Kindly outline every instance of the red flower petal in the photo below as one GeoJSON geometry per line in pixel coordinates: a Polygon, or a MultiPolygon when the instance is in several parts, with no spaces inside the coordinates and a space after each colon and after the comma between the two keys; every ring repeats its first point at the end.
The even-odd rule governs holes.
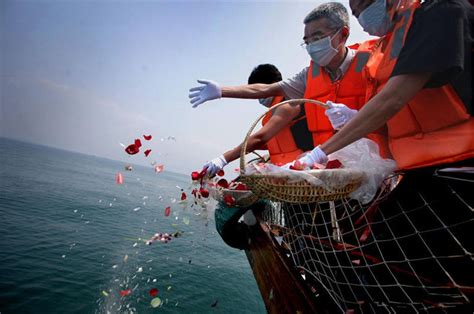
{"type": "Polygon", "coordinates": [[[140,139],[135,139],[135,142],[134,143],[137,148],[140,148],[142,145],[140,139]]]}
{"type": "Polygon", "coordinates": [[[121,173],[119,171],[116,176],[116,183],[120,185],[123,184],[123,177],[121,173]]]}
{"type": "Polygon", "coordinates": [[[223,188],[227,189],[229,186],[229,185],[226,179],[220,179],[217,183],[217,185],[223,188]]]}
{"type": "Polygon", "coordinates": [[[333,160],[331,160],[327,162],[326,167],[326,169],[335,169],[340,168],[342,167],[342,163],[337,159],[333,160]]]}
{"type": "Polygon", "coordinates": [[[236,187],[235,186],[235,190],[243,190],[241,191],[245,190],[249,190],[248,189],[246,185],[242,183],[238,183],[236,187]]]}
{"type": "Polygon", "coordinates": [[[209,197],[209,191],[206,189],[201,187],[199,191],[202,196],[202,197],[206,198],[209,197]]]}
{"type": "Polygon", "coordinates": [[[225,202],[227,206],[231,206],[234,205],[235,201],[235,199],[230,195],[228,194],[224,196],[224,202],[225,202]]]}
{"type": "Polygon", "coordinates": [[[224,176],[225,173],[224,170],[221,170],[217,172],[217,176],[224,176]]]}
{"type": "Polygon", "coordinates": [[[152,135],[143,135],[143,138],[148,141],[152,139],[152,135]]]}
{"type": "Polygon", "coordinates": [[[152,150],[151,149],[147,149],[144,153],[147,158],[149,154],[150,154],[152,150]]]}
{"type": "Polygon", "coordinates": [[[197,189],[193,189],[191,193],[195,198],[198,191],[197,189]]]}
{"type": "Polygon", "coordinates": [[[170,208],[169,206],[165,208],[165,215],[166,217],[170,216],[171,210],[171,206],[170,208]]]}
{"type": "Polygon", "coordinates": [[[185,192],[182,192],[181,199],[182,201],[186,200],[187,196],[185,192]]]}
{"type": "Polygon", "coordinates": [[[126,289],[128,290],[122,290],[121,289],[120,294],[122,297],[130,295],[132,292],[132,290],[130,289],[126,289]]]}
{"type": "Polygon", "coordinates": [[[200,173],[196,171],[195,171],[191,173],[191,176],[192,180],[199,180],[200,178],[200,173]]]}
{"type": "Polygon", "coordinates": [[[154,167],[155,171],[155,172],[159,173],[163,171],[164,167],[164,165],[158,165],[154,167]]]}
{"type": "Polygon", "coordinates": [[[125,147],[125,150],[126,152],[131,155],[137,154],[139,151],[139,147],[138,147],[134,144],[129,145],[126,149],[125,147]]]}
{"type": "Polygon", "coordinates": [[[153,297],[157,296],[159,291],[158,290],[157,288],[153,288],[149,290],[149,295],[153,297]]]}

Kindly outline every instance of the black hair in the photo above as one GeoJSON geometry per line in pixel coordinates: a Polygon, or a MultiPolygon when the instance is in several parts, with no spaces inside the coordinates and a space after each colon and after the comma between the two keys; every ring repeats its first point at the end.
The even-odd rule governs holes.
{"type": "Polygon", "coordinates": [[[254,68],[250,75],[248,79],[248,84],[254,84],[258,83],[267,84],[271,84],[282,80],[282,76],[280,72],[277,67],[271,64],[261,64],[254,68]]]}

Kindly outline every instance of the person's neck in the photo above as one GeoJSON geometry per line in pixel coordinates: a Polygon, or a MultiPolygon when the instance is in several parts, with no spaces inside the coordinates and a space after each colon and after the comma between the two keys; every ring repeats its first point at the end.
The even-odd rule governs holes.
{"type": "Polygon", "coordinates": [[[348,52],[348,48],[344,46],[340,51],[338,51],[337,55],[333,57],[333,58],[330,63],[326,66],[326,69],[332,73],[334,73],[337,71],[344,61],[346,57],[348,52]]]}

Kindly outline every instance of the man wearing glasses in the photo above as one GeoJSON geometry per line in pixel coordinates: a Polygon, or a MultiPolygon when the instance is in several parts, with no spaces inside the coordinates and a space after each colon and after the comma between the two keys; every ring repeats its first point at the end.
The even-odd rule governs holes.
{"type": "MultiPolygon", "coordinates": [[[[190,101],[194,108],[207,101],[223,97],[234,98],[260,99],[284,95],[286,99],[294,99],[305,98],[318,100],[327,103],[330,108],[326,110],[313,104],[304,104],[309,130],[312,134],[314,147],[321,144],[334,134],[335,130],[343,125],[354,116],[365,102],[366,82],[362,77],[364,67],[369,57],[369,52],[375,41],[370,41],[346,47],[346,42],[350,34],[348,12],[342,4],[334,2],[329,2],[318,6],[304,18],[304,34],[302,46],[306,49],[311,59],[310,65],[292,78],[272,84],[254,84],[238,86],[220,86],[216,82],[205,80],[198,80],[202,85],[190,89],[190,101]],[[342,103],[348,106],[337,104],[342,103]]],[[[380,148],[385,152],[382,137],[374,133],[368,137],[379,143],[380,148]]]]}

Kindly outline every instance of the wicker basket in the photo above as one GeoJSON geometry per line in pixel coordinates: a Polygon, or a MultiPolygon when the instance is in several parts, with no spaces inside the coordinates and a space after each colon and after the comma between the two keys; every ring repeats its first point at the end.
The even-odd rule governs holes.
{"type": "Polygon", "coordinates": [[[259,198],[253,191],[247,190],[240,190],[224,189],[210,188],[209,190],[212,197],[220,202],[225,203],[224,197],[228,195],[232,196],[235,201],[232,207],[248,207],[257,202],[259,198]]]}
{"type": "Polygon", "coordinates": [[[248,140],[254,129],[261,119],[269,112],[280,106],[290,103],[310,103],[327,108],[327,105],[319,101],[306,99],[295,99],[282,102],[272,107],[258,118],[251,127],[246,136],[242,145],[240,161],[240,173],[241,179],[257,197],[274,201],[304,204],[322,201],[331,201],[346,197],[357,188],[360,186],[363,176],[362,172],[346,169],[310,170],[305,172],[322,180],[330,175],[342,175],[347,184],[340,188],[327,189],[321,186],[316,186],[304,180],[299,181],[289,180],[289,176],[266,174],[253,174],[247,175],[245,172],[245,157],[248,140]]]}

